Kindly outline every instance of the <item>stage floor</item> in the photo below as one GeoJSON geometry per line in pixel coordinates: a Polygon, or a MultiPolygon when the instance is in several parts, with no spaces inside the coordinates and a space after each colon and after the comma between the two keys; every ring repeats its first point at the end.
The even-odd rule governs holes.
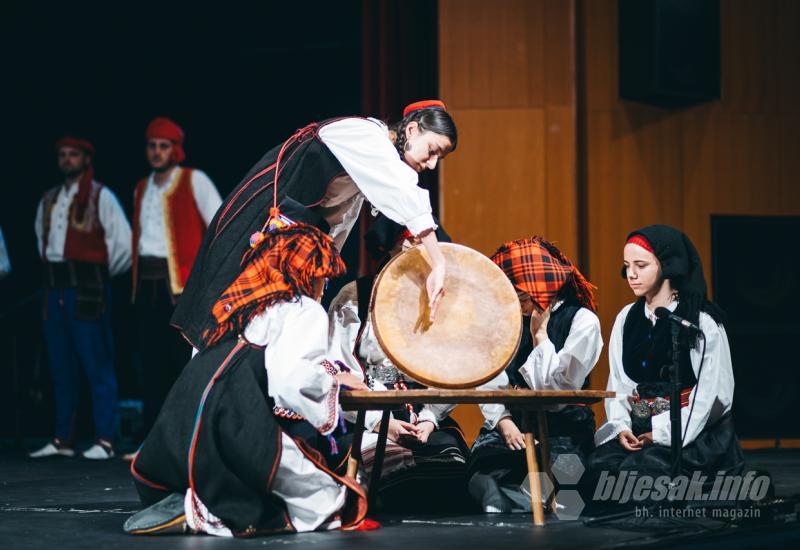
{"type": "MultiPolygon", "coordinates": [[[[607,548],[627,546],[691,545],[737,547],[800,544],[800,524],[793,522],[780,525],[738,526],[710,520],[685,520],[668,524],[661,522],[661,529],[630,519],[623,525],[586,526],[583,521],[561,521],[550,515],[545,528],[534,528],[529,514],[452,516],[378,515],[383,528],[368,532],[333,532],[275,536],[244,540],[228,540],[202,536],[130,537],[121,532],[126,517],[139,509],[127,464],[118,459],[99,463],[78,459],[58,459],[28,460],[21,451],[0,447],[0,547],[12,549],[33,548],[208,548],[233,547],[240,548],[288,546],[340,549],[377,548],[460,548],[607,548]]],[[[748,467],[768,469],[773,476],[778,496],[800,495],[800,450],[749,452],[748,467]]]]}

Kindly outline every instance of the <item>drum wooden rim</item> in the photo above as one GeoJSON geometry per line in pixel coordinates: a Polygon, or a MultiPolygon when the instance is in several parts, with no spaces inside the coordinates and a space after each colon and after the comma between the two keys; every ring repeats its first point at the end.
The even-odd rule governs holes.
{"type": "MultiPolygon", "coordinates": [[[[372,290],[369,307],[370,320],[376,338],[389,359],[399,370],[413,379],[428,386],[447,389],[460,389],[473,388],[491,380],[504,370],[513,359],[519,347],[523,329],[517,293],[503,271],[486,256],[475,250],[465,246],[452,243],[438,243],[446,259],[459,254],[469,256],[470,260],[479,263],[482,271],[485,270],[493,284],[492,291],[503,295],[502,306],[506,313],[509,324],[504,334],[507,334],[500,357],[495,364],[487,368],[484,374],[466,380],[452,381],[433,378],[404,364],[404,359],[387,343],[385,335],[382,331],[382,321],[376,316],[376,307],[382,288],[381,282],[398,262],[403,262],[408,254],[421,254],[427,264],[427,254],[421,245],[412,248],[392,258],[384,267],[377,276],[372,290]]],[[[448,283],[446,278],[444,291],[447,291],[448,283]]],[[[422,276],[427,277],[429,268],[422,276]]],[[[492,327],[484,327],[491,330],[492,327]]]]}

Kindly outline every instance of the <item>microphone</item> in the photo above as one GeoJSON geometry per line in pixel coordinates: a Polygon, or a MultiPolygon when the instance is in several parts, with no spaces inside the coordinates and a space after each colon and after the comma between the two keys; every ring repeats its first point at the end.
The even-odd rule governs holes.
{"type": "Polygon", "coordinates": [[[665,307],[657,307],[654,313],[657,318],[662,319],[666,319],[676,323],[687,329],[699,332],[703,331],[695,324],[673,313],[665,307]]]}

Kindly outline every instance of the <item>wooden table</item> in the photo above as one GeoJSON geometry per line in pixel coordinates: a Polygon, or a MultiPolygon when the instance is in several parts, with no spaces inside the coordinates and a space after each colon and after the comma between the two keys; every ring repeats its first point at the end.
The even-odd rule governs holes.
{"type": "MultiPolygon", "coordinates": [[[[614,392],[594,390],[581,390],[573,391],[516,389],[502,390],[465,390],[423,389],[419,390],[367,391],[343,391],[340,395],[340,402],[343,410],[354,410],[358,412],[347,475],[355,478],[361,458],[361,446],[366,410],[379,410],[383,412],[368,491],[369,504],[374,504],[381,475],[386,445],[390,412],[406,403],[417,404],[471,404],[498,403],[522,412],[522,430],[525,439],[534,525],[544,525],[544,515],[539,477],[540,470],[535,451],[531,413],[535,414],[537,426],[536,430],[541,447],[542,461],[545,472],[550,473],[550,462],[546,415],[546,409],[557,405],[572,404],[589,405],[614,396],[614,392]]],[[[555,511],[555,501],[552,497],[547,503],[555,511]]]]}

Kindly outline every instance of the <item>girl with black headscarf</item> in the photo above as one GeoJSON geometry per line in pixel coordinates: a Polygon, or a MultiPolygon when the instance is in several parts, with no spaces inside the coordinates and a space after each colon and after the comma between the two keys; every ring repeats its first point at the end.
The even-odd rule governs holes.
{"type": "Polygon", "coordinates": [[[705,336],[705,343],[698,335],[682,333],[680,338],[679,377],[681,383],[682,473],[738,473],[743,468],[743,457],[734,429],[731,417],[734,383],[728,339],[723,325],[724,313],[709,301],[700,258],[694,246],[683,232],[665,225],[651,225],[630,233],[626,242],[622,272],[637,299],[618,314],[612,332],[609,348],[610,373],[607,390],[616,392],[616,398],[606,400],[607,422],[596,432],[595,442],[598,447],[591,461],[594,470],[635,470],[641,475],[671,475],[670,368],[672,361],[671,321],[655,318],[655,309],[663,307],[699,326],[705,336]]]}

